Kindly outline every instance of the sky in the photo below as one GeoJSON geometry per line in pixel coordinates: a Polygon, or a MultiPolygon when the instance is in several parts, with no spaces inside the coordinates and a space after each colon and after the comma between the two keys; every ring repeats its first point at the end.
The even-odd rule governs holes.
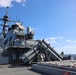
{"type": "MultiPolygon", "coordinates": [[[[34,39],[40,39],[40,40],[44,39],[49,43],[50,43],[51,46],[54,47],[55,50],[59,53],[63,52],[62,51],[66,54],[76,54],[76,0],[0,0],[0,18],[2,18],[6,11],[6,7],[8,6],[9,8],[8,10],[9,18],[13,20],[18,21],[20,18],[20,22],[22,22],[25,27],[25,28],[29,26],[34,30],[35,34],[34,39]]],[[[1,20],[0,23],[2,23],[1,20]]]]}

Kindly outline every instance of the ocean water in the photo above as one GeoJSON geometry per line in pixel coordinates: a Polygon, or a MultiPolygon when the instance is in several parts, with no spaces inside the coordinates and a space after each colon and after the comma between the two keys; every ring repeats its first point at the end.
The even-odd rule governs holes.
{"type": "Polygon", "coordinates": [[[76,54],[67,54],[63,55],[66,56],[66,57],[70,55],[76,60],[76,54]]]}
{"type": "Polygon", "coordinates": [[[76,54],[71,54],[74,58],[76,61],[76,54]]]}

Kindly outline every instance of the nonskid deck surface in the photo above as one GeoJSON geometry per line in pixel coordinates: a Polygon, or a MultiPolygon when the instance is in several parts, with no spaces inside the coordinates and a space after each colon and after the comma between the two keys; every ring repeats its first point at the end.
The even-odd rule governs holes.
{"type": "Polygon", "coordinates": [[[5,65],[0,65],[0,75],[47,75],[45,74],[39,73],[32,71],[30,66],[17,66],[5,65]]]}

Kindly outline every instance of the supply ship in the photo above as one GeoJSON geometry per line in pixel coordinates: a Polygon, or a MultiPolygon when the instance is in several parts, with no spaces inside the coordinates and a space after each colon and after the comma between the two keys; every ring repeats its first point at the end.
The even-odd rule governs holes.
{"type": "Polygon", "coordinates": [[[6,10],[6,13],[3,18],[0,18],[0,20],[4,22],[4,24],[0,24],[0,26],[4,27],[2,29],[1,35],[2,33],[0,40],[0,47],[1,45],[0,52],[0,64],[26,64],[24,65],[35,63],[37,64],[32,65],[32,69],[35,70],[42,71],[42,72],[46,72],[47,74],[58,75],[63,75],[62,72],[67,72],[64,70],[68,70],[68,72],[67,73],[69,72],[71,75],[76,75],[75,70],[76,72],[76,67],[74,70],[72,69],[75,74],[71,74],[69,71],[69,70],[70,68],[68,67],[69,69],[67,69],[67,68],[64,64],[62,65],[65,66],[65,69],[61,67],[63,66],[58,64],[57,63],[63,61],[63,56],[59,54],[55,49],[54,51],[54,48],[50,46],[51,45],[47,43],[44,39],[40,40],[36,39],[38,40],[34,40],[34,36],[35,34],[31,27],[27,27],[26,29],[20,21],[16,21],[18,22],[9,19],[8,13],[7,9],[8,11],[8,7],[6,10]],[[12,22],[14,23],[10,26],[9,27],[8,22],[12,22]],[[55,64],[50,63],[52,62],[55,63],[53,62],[57,61],[56,62],[55,64]],[[25,34],[24,30],[28,31],[25,34]],[[58,72],[58,74],[56,74],[54,73],[58,72]],[[44,71],[40,70],[43,69],[44,69],[44,71]],[[53,72],[50,72],[51,71],[53,72]]]}

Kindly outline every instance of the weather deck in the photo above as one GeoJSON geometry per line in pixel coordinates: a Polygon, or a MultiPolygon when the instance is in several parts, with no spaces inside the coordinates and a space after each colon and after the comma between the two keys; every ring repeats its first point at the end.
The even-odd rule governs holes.
{"type": "Polygon", "coordinates": [[[5,65],[0,65],[0,75],[45,75],[47,74],[38,73],[31,70],[31,67],[25,66],[17,66],[5,65]]]}

